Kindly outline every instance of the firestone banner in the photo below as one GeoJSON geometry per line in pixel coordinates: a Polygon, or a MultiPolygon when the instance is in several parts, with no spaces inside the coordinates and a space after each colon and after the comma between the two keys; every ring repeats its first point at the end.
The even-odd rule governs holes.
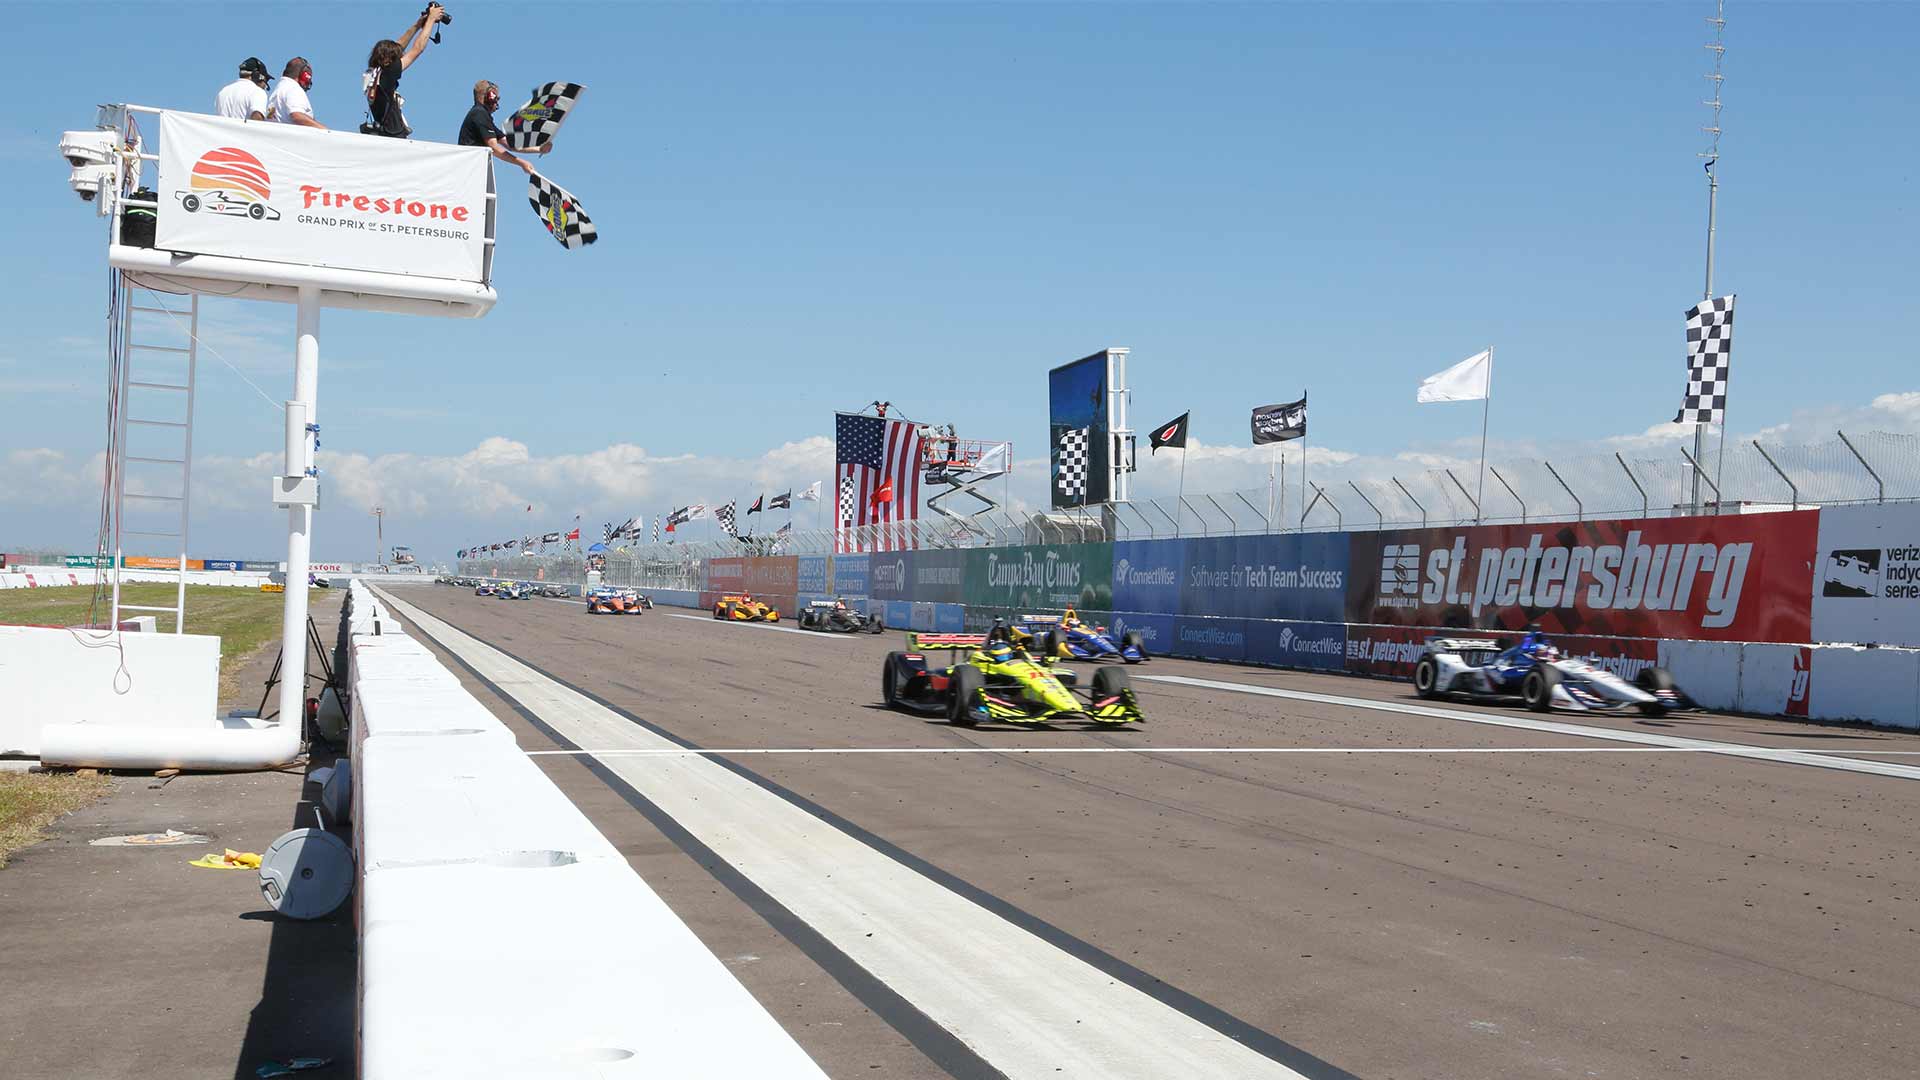
{"type": "Polygon", "coordinates": [[[1519,630],[1535,620],[1548,632],[1602,636],[1786,642],[1808,641],[1811,631],[1809,607],[1818,511],[1786,513],[1349,533],[1351,545],[1347,619],[1350,623],[1519,630]]]}
{"type": "Polygon", "coordinates": [[[198,114],[167,112],[161,116],[156,247],[170,251],[478,282],[484,281],[484,241],[490,173],[486,149],[313,130],[291,125],[245,122],[198,114]]]}

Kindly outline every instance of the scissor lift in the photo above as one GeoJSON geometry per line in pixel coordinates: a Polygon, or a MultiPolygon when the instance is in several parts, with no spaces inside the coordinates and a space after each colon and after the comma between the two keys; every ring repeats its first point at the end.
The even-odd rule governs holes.
{"type": "Polygon", "coordinates": [[[1008,442],[956,438],[949,427],[926,429],[922,435],[921,465],[924,482],[930,485],[946,485],[947,489],[926,499],[926,508],[947,518],[969,533],[983,534],[984,530],[972,520],[999,507],[999,502],[979,489],[978,485],[1003,477],[1011,471],[1011,446],[1008,442]],[[979,504],[969,514],[942,505],[943,501],[961,495],[969,496],[979,504]]]}

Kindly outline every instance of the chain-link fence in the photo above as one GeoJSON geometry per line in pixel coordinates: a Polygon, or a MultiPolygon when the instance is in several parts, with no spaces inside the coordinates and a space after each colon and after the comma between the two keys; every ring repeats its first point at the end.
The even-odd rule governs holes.
{"type": "MultiPolygon", "coordinates": [[[[939,516],[845,531],[802,530],[766,537],[642,545],[607,554],[603,581],[636,587],[698,589],[702,559],[748,555],[794,555],[1229,535],[1270,532],[1529,522],[1686,515],[1696,512],[1707,514],[1920,499],[1920,436],[1882,433],[1850,436],[1840,431],[1833,440],[1803,444],[1730,443],[1695,462],[1686,446],[1656,456],[1615,454],[1489,462],[1483,488],[1475,463],[1394,471],[1361,465],[1311,465],[1305,478],[1276,472],[1271,486],[1218,493],[1162,496],[1082,509],[1022,513],[1001,508],[960,520],[939,516]]],[[[463,573],[478,574],[493,566],[497,575],[580,584],[585,579],[580,554],[506,557],[461,563],[463,573]]]]}

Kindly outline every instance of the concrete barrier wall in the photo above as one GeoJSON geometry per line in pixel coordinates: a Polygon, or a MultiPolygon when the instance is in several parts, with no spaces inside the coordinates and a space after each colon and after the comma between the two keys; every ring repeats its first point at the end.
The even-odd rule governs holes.
{"type": "MultiPolygon", "coordinates": [[[[44,566],[10,567],[0,574],[0,589],[50,587],[91,586],[94,582],[96,570],[44,566]]],[[[267,572],[188,570],[186,574],[187,584],[256,588],[268,579],[267,572]]],[[[122,582],[158,582],[172,584],[179,580],[177,571],[136,569],[121,569],[122,582]]]]}
{"type": "Polygon", "coordinates": [[[205,728],[214,722],[218,706],[219,638],[215,636],[131,633],[0,625],[0,755],[40,756],[43,725],[92,723],[143,728],[205,728]]]}
{"type": "Polygon", "coordinates": [[[511,733],[386,612],[370,588],[353,582],[344,618],[350,701],[354,849],[358,871],[360,1075],[381,1080],[539,1076],[712,1076],[821,1077],[819,1069],[517,745],[511,733]]]}

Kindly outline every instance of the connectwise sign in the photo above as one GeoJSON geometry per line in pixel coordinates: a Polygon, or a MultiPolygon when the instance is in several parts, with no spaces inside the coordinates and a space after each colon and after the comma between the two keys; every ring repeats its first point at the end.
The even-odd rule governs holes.
{"type": "Polygon", "coordinates": [[[1812,568],[1817,531],[1817,511],[1788,513],[1352,533],[1347,613],[1350,622],[1417,626],[1519,629],[1536,620],[1547,631],[1608,636],[1792,642],[1809,641],[1812,568]]]}
{"type": "Polygon", "coordinates": [[[1088,611],[1112,609],[1113,549],[1111,543],[1083,543],[968,550],[964,589],[968,605],[1030,609],[1036,612],[1055,612],[1070,605],[1088,611]]]}
{"type": "Polygon", "coordinates": [[[291,125],[246,122],[169,111],[161,117],[156,246],[169,251],[482,282],[489,167],[486,149],[313,130],[291,125]]]}

